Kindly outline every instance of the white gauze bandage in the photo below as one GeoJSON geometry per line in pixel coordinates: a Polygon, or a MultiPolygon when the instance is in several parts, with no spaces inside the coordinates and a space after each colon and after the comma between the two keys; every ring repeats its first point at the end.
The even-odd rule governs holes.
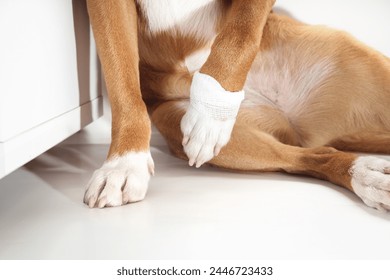
{"type": "Polygon", "coordinates": [[[190,103],[188,109],[181,122],[181,129],[183,133],[183,144],[184,150],[189,159],[189,165],[196,164],[197,168],[218,154],[222,147],[228,143],[239,109],[241,103],[244,98],[244,91],[234,92],[226,91],[214,78],[208,75],[197,72],[194,75],[190,92],[190,103]]]}
{"type": "Polygon", "coordinates": [[[236,118],[241,103],[244,98],[244,91],[234,92],[227,91],[212,77],[206,74],[196,72],[193,77],[190,93],[190,107],[201,113],[209,116],[216,120],[222,121],[236,118]]]}

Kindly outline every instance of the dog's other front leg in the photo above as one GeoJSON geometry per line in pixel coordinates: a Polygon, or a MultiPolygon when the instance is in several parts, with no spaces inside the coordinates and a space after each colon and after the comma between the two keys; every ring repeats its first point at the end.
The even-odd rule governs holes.
{"type": "Polygon", "coordinates": [[[241,102],[244,97],[243,87],[249,70],[259,49],[264,26],[275,0],[233,0],[226,19],[212,46],[210,55],[200,71],[195,73],[190,90],[190,105],[181,122],[181,128],[183,135],[183,143],[184,150],[189,159],[189,164],[198,167],[218,154],[222,147],[228,143],[241,102]]]}
{"type": "Polygon", "coordinates": [[[84,202],[91,207],[117,206],[142,200],[145,196],[151,174],[153,174],[154,166],[149,147],[151,131],[150,121],[148,116],[146,107],[142,99],[140,89],[138,63],[139,62],[137,36],[137,17],[135,3],[131,0],[88,0],[88,10],[97,45],[100,58],[105,76],[112,112],[112,141],[107,159],[101,168],[94,173],[87,187],[84,198],[84,202]]]}

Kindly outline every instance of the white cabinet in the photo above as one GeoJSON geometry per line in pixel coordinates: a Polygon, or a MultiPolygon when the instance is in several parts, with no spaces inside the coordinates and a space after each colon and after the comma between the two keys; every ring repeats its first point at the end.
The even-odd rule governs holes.
{"type": "Polygon", "coordinates": [[[85,1],[81,0],[14,0],[0,2],[0,178],[24,164],[76,132],[86,125],[102,115],[101,78],[98,60],[92,34],[90,30],[85,1]]]}

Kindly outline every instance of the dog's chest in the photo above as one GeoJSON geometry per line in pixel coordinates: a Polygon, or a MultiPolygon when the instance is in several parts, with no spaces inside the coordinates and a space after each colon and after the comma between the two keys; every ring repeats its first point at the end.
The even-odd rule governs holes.
{"type": "Polygon", "coordinates": [[[220,1],[212,0],[136,0],[147,23],[148,30],[153,34],[161,32],[178,32],[182,35],[199,37],[199,39],[211,39],[215,34],[215,29],[218,15],[220,11],[220,1]]]}

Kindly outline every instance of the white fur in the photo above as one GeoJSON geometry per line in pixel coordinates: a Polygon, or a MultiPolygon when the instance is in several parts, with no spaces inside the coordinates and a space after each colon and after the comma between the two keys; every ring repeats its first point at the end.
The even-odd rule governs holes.
{"type": "Polygon", "coordinates": [[[299,116],[301,112],[314,93],[314,90],[320,88],[324,81],[330,77],[336,68],[331,57],[325,58],[318,57],[315,64],[311,64],[305,57],[300,57],[295,54],[293,55],[289,53],[291,51],[288,46],[276,46],[270,50],[266,50],[259,53],[255,60],[247,77],[247,80],[245,85],[246,99],[242,104],[246,106],[257,105],[268,105],[276,107],[285,113],[287,117],[294,119],[295,116],[299,116]]]}
{"type": "Polygon", "coordinates": [[[390,162],[379,158],[368,156],[357,157],[350,170],[350,173],[352,177],[351,183],[354,191],[367,205],[382,211],[390,210],[390,162]]]}
{"type": "Polygon", "coordinates": [[[107,160],[100,169],[96,170],[88,184],[83,201],[90,206],[88,207],[97,207],[102,208],[108,206],[119,206],[125,204],[142,200],[145,196],[147,191],[150,175],[154,173],[154,163],[149,151],[147,152],[130,152],[122,156],[120,156],[107,160]]]}
{"type": "Polygon", "coordinates": [[[156,33],[173,29],[182,34],[196,36],[194,37],[209,40],[215,36],[215,30],[217,15],[220,11],[220,5],[219,1],[211,0],[137,0],[148,23],[148,26],[151,33],[156,33]]]}
{"type": "Polygon", "coordinates": [[[210,55],[211,50],[209,47],[208,49],[204,49],[197,51],[190,55],[185,58],[185,64],[189,72],[192,73],[199,70],[203,65],[206,61],[209,55],[210,55]]]}
{"type": "Polygon", "coordinates": [[[190,107],[183,118],[181,124],[181,128],[184,135],[183,142],[184,150],[189,159],[189,165],[193,166],[195,163],[197,168],[214,157],[218,155],[222,147],[226,145],[230,139],[230,136],[236,119],[231,119],[223,121],[216,120],[206,115],[201,114],[192,108],[190,107]]]}
{"type": "Polygon", "coordinates": [[[204,163],[208,161],[218,154],[221,148],[227,144],[229,140],[241,102],[244,97],[244,92],[231,92],[224,90],[222,86],[211,76],[196,72],[193,79],[190,91],[190,104],[188,109],[181,122],[181,129],[183,133],[183,142],[184,150],[189,158],[189,163],[191,166],[196,163],[196,167],[200,167],[204,163]]]}

